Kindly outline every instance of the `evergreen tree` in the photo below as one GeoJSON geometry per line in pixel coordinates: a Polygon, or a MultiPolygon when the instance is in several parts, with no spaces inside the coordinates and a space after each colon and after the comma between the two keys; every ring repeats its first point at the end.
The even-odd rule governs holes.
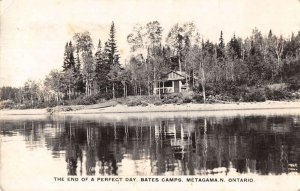
{"type": "Polygon", "coordinates": [[[102,49],[101,43],[101,40],[99,39],[96,53],[95,54],[95,61],[96,65],[98,64],[102,65],[101,64],[103,60],[102,49]]]}
{"type": "Polygon", "coordinates": [[[108,85],[108,78],[107,76],[110,70],[110,67],[107,59],[105,59],[105,55],[109,49],[108,48],[108,43],[106,43],[105,49],[103,52],[101,42],[99,39],[97,50],[95,54],[95,67],[94,76],[98,91],[101,92],[101,89],[103,89],[107,87],[108,85]]]}
{"type": "Polygon", "coordinates": [[[118,53],[116,41],[115,36],[116,31],[115,30],[115,26],[113,21],[110,28],[109,37],[108,41],[105,44],[104,53],[104,57],[105,69],[106,67],[108,69],[109,66],[109,71],[108,74],[106,69],[104,71],[105,74],[107,74],[106,76],[109,81],[112,82],[111,86],[113,94],[113,98],[115,98],[117,93],[119,92],[119,88],[121,85],[120,81],[119,81],[117,76],[115,75],[119,73],[120,72],[115,72],[121,69],[122,69],[120,63],[119,64],[119,59],[120,57],[118,53]]]}
{"type": "Polygon", "coordinates": [[[64,93],[69,96],[67,97],[70,99],[71,99],[71,95],[74,94],[75,87],[75,64],[74,53],[74,49],[71,41],[66,43],[65,48],[63,67],[63,84],[64,84],[66,88],[64,93]]]}
{"type": "Polygon", "coordinates": [[[81,73],[81,63],[78,49],[76,52],[75,67],[75,72],[77,73],[81,73]]]}
{"type": "Polygon", "coordinates": [[[119,61],[120,56],[119,56],[116,43],[115,34],[116,33],[114,23],[113,21],[110,29],[110,30],[108,42],[108,53],[107,57],[108,55],[108,60],[110,65],[120,64],[119,61]]]}
{"type": "Polygon", "coordinates": [[[64,55],[63,66],[62,66],[64,71],[68,69],[69,65],[68,58],[69,54],[68,56],[68,41],[65,45],[64,55]]]}
{"type": "Polygon", "coordinates": [[[270,40],[273,36],[272,30],[270,29],[269,32],[268,37],[270,40]]]}
{"type": "Polygon", "coordinates": [[[67,71],[69,69],[74,69],[75,65],[74,53],[74,49],[71,41],[69,42],[67,42],[65,46],[64,59],[63,65],[62,68],[63,66],[63,71],[67,71]]]}
{"type": "Polygon", "coordinates": [[[233,39],[232,37],[228,44],[228,52],[229,56],[233,59],[237,58],[240,59],[242,55],[241,54],[241,44],[236,37],[234,33],[233,39]]]}
{"type": "Polygon", "coordinates": [[[223,32],[221,31],[220,35],[219,42],[217,50],[217,58],[220,60],[224,60],[225,56],[225,48],[223,36],[223,32]]]}
{"type": "Polygon", "coordinates": [[[69,67],[73,69],[74,69],[75,65],[74,50],[74,48],[71,41],[69,43],[69,67]]]}

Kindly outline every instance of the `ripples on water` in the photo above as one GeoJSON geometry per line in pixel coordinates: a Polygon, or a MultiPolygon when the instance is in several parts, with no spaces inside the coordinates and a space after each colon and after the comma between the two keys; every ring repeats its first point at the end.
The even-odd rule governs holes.
{"type": "MultiPolygon", "coordinates": [[[[42,161],[50,156],[59,166],[63,168],[61,176],[68,175],[191,175],[224,174],[231,172],[242,173],[269,174],[300,173],[300,117],[291,115],[277,116],[262,116],[215,117],[137,117],[117,118],[113,117],[106,118],[99,116],[73,116],[53,118],[8,120],[4,118],[0,120],[2,143],[3,148],[10,143],[18,145],[25,144],[25,149],[22,153],[29,156],[32,152],[41,153],[38,160],[42,161]]],[[[23,170],[30,170],[38,167],[28,161],[23,170]]],[[[44,167],[39,165],[40,170],[59,168],[46,163],[44,167]]],[[[10,158],[10,162],[18,160],[10,158]]],[[[14,158],[14,152],[10,155],[14,158]]]]}

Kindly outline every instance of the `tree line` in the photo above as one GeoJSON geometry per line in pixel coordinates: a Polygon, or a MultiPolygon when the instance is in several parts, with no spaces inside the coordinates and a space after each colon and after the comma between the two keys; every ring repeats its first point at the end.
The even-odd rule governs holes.
{"type": "MultiPolygon", "coordinates": [[[[289,91],[297,91],[300,86],[300,31],[296,34],[292,33],[289,37],[277,36],[270,30],[268,34],[262,34],[257,28],[253,29],[251,36],[243,39],[234,34],[226,44],[221,30],[218,43],[202,38],[194,22],[178,23],[171,27],[163,40],[163,28],[157,20],[143,24],[136,24],[126,38],[130,48],[130,58],[124,63],[120,63],[120,57],[116,40],[116,31],[114,23],[111,24],[108,40],[104,43],[99,39],[95,47],[89,32],[78,33],[74,34],[73,39],[65,43],[64,59],[61,70],[52,70],[42,82],[27,81],[22,88],[2,87],[0,93],[0,100],[12,100],[16,103],[38,103],[63,104],[71,100],[82,100],[92,98],[97,100],[102,99],[110,99],[132,95],[152,95],[154,83],[162,80],[163,75],[173,70],[186,72],[186,80],[189,84],[193,84],[193,90],[201,93],[205,101],[207,95],[228,95],[233,97],[244,89],[266,87],[273,84],[285,84],[289,91]]],[[[240,94],[235,100],[239,100],[240,94]]]]}

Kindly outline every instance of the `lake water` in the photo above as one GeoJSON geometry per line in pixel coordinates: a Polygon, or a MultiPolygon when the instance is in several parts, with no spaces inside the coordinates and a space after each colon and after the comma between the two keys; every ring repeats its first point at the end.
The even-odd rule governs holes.
{"type": "Polygon", "coordinates": [[[183,113],[131,114],[81,115],[58,116],[54,117],[46,116],[9,116],[0,118],[1,150],[2,173],[9,177],[17,173],[23,176],[62,176],[73,175],[77,176],[94,175],[139,175],[143,176],[154,175],[193,175],[226,174],[233,172],[240,174],[252,173],[260,175],[300,174],[300,113],[268,114],[268,111],[261,114],[255,111],[251,114],[241,113],[225,116],[226,110],[223,115],[217,114],[206,115],[197,112],[183,113]]]}

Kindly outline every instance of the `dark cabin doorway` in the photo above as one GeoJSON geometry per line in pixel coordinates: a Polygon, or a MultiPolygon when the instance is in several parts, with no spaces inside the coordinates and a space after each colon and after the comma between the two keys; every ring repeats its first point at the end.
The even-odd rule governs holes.
{"type": "Polygon", "coordinates": [[[179,93],[179,81],[174,81],[174,93],[179,93]]]}

